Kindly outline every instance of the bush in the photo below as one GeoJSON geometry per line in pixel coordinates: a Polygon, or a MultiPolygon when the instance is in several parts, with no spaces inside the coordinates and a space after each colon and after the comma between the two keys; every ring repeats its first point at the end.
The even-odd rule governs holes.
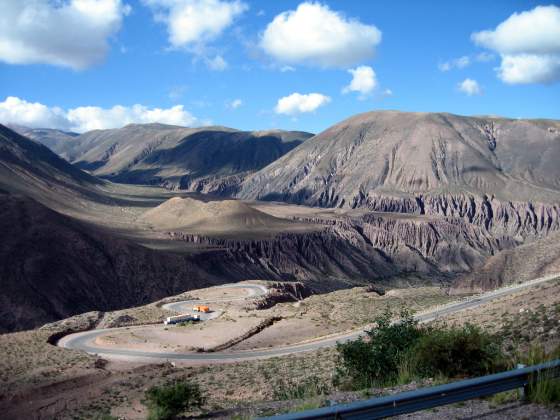
{"type": "Polygon", "coordinates": [[[384,384],[395,380],[399,372],[399,365],[411,346],[415,344],[423,332],[419,327],[410,311],[403,309],[400,313],[400,322],[392,323],[393,313],[387,310],[375,319],[376,328],[366,332],[366,336],[355,341],[336,345],[339,353],[339,364],[336,375],[339,384],[345,379],[350,379],[350,386],[355,389],[370,387],[376,384],[384,384]]]}
{"type": "Polygon", "coordinates": [[[426,330],[411,349],[408,356],[415,369],[415,373],[421,377],[433,377],[439,375],[450,377],[481,376],[507,369],[506,359],[501,349],[501,342],[496,336],[484,331],[473,325],[468,324],[461,328],[443,328],[426,330]]]}
{"type": "Polygon", "coordinates": [[[335,378],[336,384],[343,387],[347,385],[353,389],[361,389],[377,385],[384,385],[409,382],[415,378],[438,377],[479,376],[506,369],[507,365],[506,359],[501,349],[501,340],[495,335],[483,331],[477,327],[469,325],[460,328],[438,327],[420,327],[409,310],[401,310],[399,323],[392,322],[393,314],[387,310],[375,320],[376,328],[366,332],[366,336],[355,341],[337,345],[339,359],[335,378]]]}
{"type": "Polygon", "coordinates": [[[146,394],[147,405],[149,409],[149,420],[165,420],[172,419],[181,413],[192,408],[203,406],[205,400],[197,384],[185,382],[162,386],[155,386],[149,389],[146,394]]]}

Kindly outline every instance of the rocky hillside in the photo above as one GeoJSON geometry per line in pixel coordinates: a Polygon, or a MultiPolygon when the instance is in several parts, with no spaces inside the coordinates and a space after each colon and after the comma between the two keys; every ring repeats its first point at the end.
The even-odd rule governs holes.
{"type": "Polygon", "coordinates": [[[19,132],[44,144],[69,161],[97,176],[124,183],[161,185],[169,188],[226,195],[237,192],[239,183],[249,174],[264,167],[312,136],[310,133],[291,131],[274,130],[257,132],[245,132],[224,127],[188,128],[154,123],[150,124],[132,124],[119,129],[96,130],[77,135],[56,130],[17,128],[19,132]]]}
{"type": "Polygon", "coordinates": [[[489,290],[506,285],[526,281],[548,275],[560,273],[560,232],[554,232],[545,238],[519,246],[513,249],[503,251],[489,258],[484,265],[460,277],[454,284],[453,291],[460,292],[465,290],[473,291],[489,290]]]}
{"type": "Polygon", "coordinates": [[[383,111],[362,114],[344,121],[321,133],[246,180],[239,194],[243,198],[284,201],[326,207],[363,207],[376,210],[459,216],[482,226],[502,228],[511,231],[547,230],[558,225],[558,204],[560,197],[560,123],[556,120],[513,120],[500,118],[464,117],[448,114],[412,113],[383,111]]]}

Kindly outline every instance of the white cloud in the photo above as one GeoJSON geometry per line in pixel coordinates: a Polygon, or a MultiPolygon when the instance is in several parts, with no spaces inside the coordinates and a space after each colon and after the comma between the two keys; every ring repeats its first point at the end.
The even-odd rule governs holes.
{"type": "Polygon", "coordinates": [[[246,4],[238,0],[233,1],[211,0],[142,0],[154,10],[155,19],[167,25],[169,43],[175,48],[194,47],[202,45],[219,37],[225,29],[232,25],[235,19],[249,8],[246,4]]]}
{"type": "Polygon", "coordinates": [[[66,111],[58,107],[49,107],[39,103],[32,103],[16,97],[7,97],[4,102],[0,102],[0,122],[24,125],[30,127],[53,128],[82,132],[97,129],[117,128],[132,123],[145,123],[158,122],[168,124],[187,126],[195,125],[198,121],[194,116],[184,109],[184,105],[177,105],[170,108],[150,108],[137,104],[130,107],[118,105],[108,108],[89,106],[77,107],[66,111]]]}
{"type": "Polygon", "coordinates": [[[79,107],[74,109],[70,109],[67,113],[67,117],[74,131],[80,132],[98,129],[103,129],[121,127],[128,124],[135,123],[148,123],[157,122],[161,123],[188,126],[196,123],[196,119],[189,112],[185,110],[183,105],[176,105],[170,108],[165,109],[159,108],[150,108],[137,104],[130,107],[117,105],[107,109],[93,106],[79,107]]]}
{"type": "Polygon", "coordinates": [[[32,103],[19,98],[10,96],[0,103],[0,123],[6,124],[10,123],[33,127],[54,127],[64,129],[69,129],[69,123],[66,117],[66,113],[60,108],[56,107],[50,108],[38,102],[32,103]]]}
{"type": "Polygon", "coordinates": [[[234,99],[228,104],[228,108],[233,109],[237,109],[243,105],[243,101],[240,99],[234,99]]]}
{"type": "Polygon", "coordinates": [[[377,86],[377,82],[376,75],[374,71],[371,67],[367,66],[360,66],[353,69],[347,70],[353,77],[349,85],[345,86],[343,89],[343,93],[355,92],[359,92],[363,98],[372,92],[377,86]]]}
{"type": "Polygon", "coordinates": [[[439,70],[444,72],[449,71],[455,68],[461,69],[466,67],[470,64],[470,60],[469,56],[463,56],[458,58],[438,64],[438,66],[439,70]]]}
{"type": "Polygon", "coordinates": [[[538,6],[531,10],[513,14],[493,30],[487,30],[471,34],[471,39],[478,45],[498,52],[501,57],[501,64],[497,71],[499,78],[505,82],[511,84],[540,83],[550,83],[560,80],[560,7],[552,5],[548,6],[538,6]]]}
{"type": "Polygon", "coordinates": [[[299,5],[297,9],[284,12],[276,16],[268,25],[262,36],[260,44],[264,51],[280,62],[291,64],[301,63],[326,67],[345,67],[357,64],[361,61],[371,58],[374,54],[375,48],[381,41],[382,34],[374,25],[366,25],[355,19],[350,19],[320,3],[304,2],[299,5]]]}
{"type": "Polygon", "coordinates": [[[0,60],[10,64],[33,64],[38,63],[55,65],[79,70],[87,68],[103,60],[109,49],[109,38],[119,31],[124,16],[130,12],[130,7],[119,0],[73,0],[62,2],[54,2],[46,0],[2,0],[2,10],[0,14],[0,60]]]}
{"type": "Polygon", "coordinates": [[[219,71],[223,71],[227,69],[228,65],[228,64],[221,55],[217,55],[213,58],[205,58],[205,62],[207,66],[210,70],[219,71]]]}
{"type": "Polygon", "coordinates": [[[331,101],[330,97],[318,93],[302,94],[296,92],[288,96],[283,97],[279,99],[275,108],[275,112],[278,114],[293,115],[304,113],[312,112],[322,106],[327,104],[331,101]]]}
{"type": "Polygon", "coordinates": [[[482,94],[482,91],[477,81],[469,78],[466,78],[466,79],[459,83],[458,85],[458,89],[469,96],[478,95],[482,94]]]}

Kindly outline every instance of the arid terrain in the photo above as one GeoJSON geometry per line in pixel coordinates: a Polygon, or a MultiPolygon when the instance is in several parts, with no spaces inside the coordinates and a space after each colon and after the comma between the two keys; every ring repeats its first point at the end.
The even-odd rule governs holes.
{"type": "MultiPolygon", "coordinates": [[[[313,378],[329,390],[323,398],[346,402],[364,397],[358,393],[336,391],[330,384],[336,362],[336,352],[332,347],[289,356],[223,363],[213,363],[178,361],[169,362],[157,361],[149,363],[112,357],[90,355],[77,350],[53,346],[46,341],[60,331],[127,326],[131,327],[105,333],[97,343],[103,347],[123,346],[151,351],[194,351],[187,346],[207,347],[204,354],[212,355],[210,347],[217,344],[216,337],[243,335],[247,327],[272,316],[281,319],[224,351],[233,351],[267,348],[308,341],[332,334],[362,328],[370,323],[373,317],[387,308],[409,307],[421,311],[440,306],[461,297],[450,297],[443,289],[428,287],[387,290],[384,296],[362,287],[338,291],[296,300],[282,284],[252,281],[273,288],[275,299],[284,294],[290,302],[279,303],[268,309],[257,309],[260,299],[240,299],[247,295],[242,289],[212,288],[193,291],[144,306],[114,312],[85,314],[44,326],[38,330],[4,334],[0,338],[3,355],[1,370],[5,390],[0,405],[8,419],[35,416],[65,418],[90,418],[107,413],[133,419],[145,418],[146,409],[142,402],[144,390],[151,385],[170,382],[178,378],[194,380],[202,386],[209,399],[203,412],[214,412],[213,416],[226,418],[236,415],[250,416],[275,413],[294,409],[299,404],[317,404],[315,400],[289,401],[284,396],[290,388],[313,378]],[[160,321],[170,312],[160,308],[164,303],[185,300],[232,300],[225,303],[212,305],[212,309],[221,313],[217,319],[202,324],[163,326],[160,321]],[[133,325],[158,323],[138,330],[133,325]]],[[[526,348],[537,341],[552,347],[559,343],[556,331],[560,325],[557,296],[558,279],[519,291],[476,308],[437,320],[444,323],[473,322],[520,340],[526,348]]],[[[480,402],[468,405],[470,412],[492,416],[496,413],[521,411],[527,413],[533,410],[554,419],[554,412],[544,408],[480,402]]],[[[384,392],[397,392],[407,388],[398,387],[384,392]]],[[[442,408],[443,412],[454,413],[452,408],[442,408]]],[[[383,391],[371,389],[370,395],[383,391]]],[[[430,382],[410,386],[428,386],[430,382]]]]}
{"type": "MultiPolygon", "coordinates": [[[[298,132],[245,132],[217,127],[194,129],[153,124],[76,134],[16,127],[20,134],[0,125],[0,233],[0,273],[2,278],[0,332],[2,389],[0,403],[6,418],[93,418],[104,415],[141,419],[148,415],[143,400],[146,388],[184,378],[199,383],[208,399],[201,411],[190,414],[242,418],[359,399],[365,396],[333,385],[337,362],[336,342],[355,338],[388,308],[394,311],[405,308],[428,315],[450,303],[466,302],[473,294],[559,273],[557,240],[560,229],[560,181],[554,159],[560,157],[557,121],[473,118],[442,114],[378,112],[356,116],[314,136],[298,132]],[[203,321],[164,326],[166,317],[190,311],[195,302],[208,302],[212,312],[203,321]],[[311,386],[321,390],[313,397],[290,394],[290,389],[311,386]],[[518,139],[533,138],[536,147],[529,147],[518,139]],[[266,290],[253,297],[250,286],[266,290]]],[[[552,280],[521,288],[437,319],[434,324],[463,325],[466,321],[505,337],[512,353],[537,342],[551,351],[558,346],[558,281],[552,280]]],[[[494,415],[495,402],[479,401],[469,405],[472,415],[494,415]]],[[[433,384],[434,378],[385,390],[369,389],[370,396],[433,384]]],[[[542,405],[502,409],[549,416],[557,415],[542,405]]]]}

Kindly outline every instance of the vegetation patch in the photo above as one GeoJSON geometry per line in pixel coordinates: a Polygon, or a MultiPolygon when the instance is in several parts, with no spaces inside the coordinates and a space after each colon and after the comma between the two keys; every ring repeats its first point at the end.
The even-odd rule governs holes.
{"type": "Polygon", "coordinates": [[[498,335],[483,331],[478,327],[468,324],[461,327],[435,326],[420,326],[410,311],[404,309],[400,312],[399,322],[393,322],[395,314],[387,310],[375,319],[375,327],[367,331],[365,336],[355,341],[337,345],[339,359],[335,381],[341,388],[360,389],[408,382],[416,378],[443,377],[448,378],[484,375],[503,370],[508,366],[507,360],[501,348],[501,341],[498,335]]]}
{"type": "Polygon", "coordinates": [[[177,382],[169,385],[155,386],[149,389],[146,393],[146,404],[149,409],[148,420],[165,420],[172,419],[183,412],[195,408],[199,408],[204,404],[205,400],[198,385],[190,382],[177,382]]]}

